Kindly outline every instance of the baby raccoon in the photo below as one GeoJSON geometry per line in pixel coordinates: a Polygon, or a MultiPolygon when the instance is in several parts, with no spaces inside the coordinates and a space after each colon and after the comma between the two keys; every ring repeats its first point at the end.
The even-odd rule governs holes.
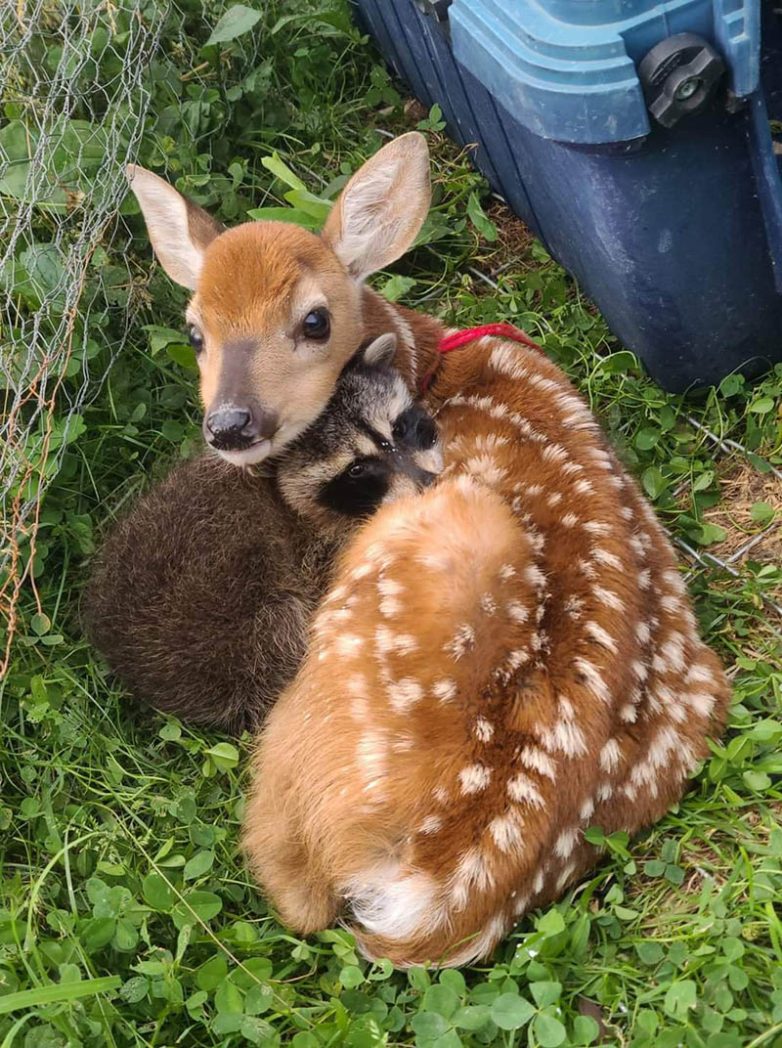
{"type": "Polygon", "coordinates": [[[410,395],[400,375],[389,365],[395,350],[394,336],[382,336],[348,363],[323,414],[259,476],[207,454],[180,465],[142,497],[126,517],[116,525],[98,555],[85,596],[84,615],[88,636],[133,696],[185,719],[235,732],[258,726],[270,704],[294,675],[305,652],[310,617],[326,587],[334,555],[356,526],[385,502],[429,485],[443,466],[435,423],[410,395]]]}

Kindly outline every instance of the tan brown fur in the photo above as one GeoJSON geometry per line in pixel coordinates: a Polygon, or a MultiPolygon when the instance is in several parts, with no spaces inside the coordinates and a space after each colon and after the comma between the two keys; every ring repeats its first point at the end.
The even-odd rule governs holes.
{"type": "Polygon", "coordinates": [[[511,343],[486,338],[444,358],[432,397],[446,448],[446,477],[433,492],[382,510],[348,548],[316,626],[309,654],[300,674],[275,707],[259,742],[244,843],[255,873],[288,924],[308,932],[344,916],[351,922],[366,953],[403,965],[429,961],[455,965],[487,954],[524,911],[557,897],[593,864],[598,853],[582,839],[587,826],[634,832],[659,818],[683,794],[689,774],[723,726],[730,692],[717,659],[701,642],[668,539],[632,479],[624,473],[585,404],[558,369],[541,355],[511,343]],[[366,760],[376,763],[375,781],[366,779],[366,760]]]}

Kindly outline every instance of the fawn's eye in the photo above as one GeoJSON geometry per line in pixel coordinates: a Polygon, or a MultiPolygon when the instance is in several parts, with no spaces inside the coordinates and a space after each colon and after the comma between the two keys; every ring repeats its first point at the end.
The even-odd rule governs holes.
{"type": "Polygon", "coordinates": [[[324,308],[318,308],[307,314],[302,323],[302,333],[305,338],[313,340],[320,341],[327,339],[330,333],[330,320],[328,311],[324,308]]]}
{"type": "Polygon", "coordinates": [[[188,329],[188,338],[191,345],[198,355],[204,348],[204,340],[203,335],[199,329],[194,325],[190,325],[188,329]]]}

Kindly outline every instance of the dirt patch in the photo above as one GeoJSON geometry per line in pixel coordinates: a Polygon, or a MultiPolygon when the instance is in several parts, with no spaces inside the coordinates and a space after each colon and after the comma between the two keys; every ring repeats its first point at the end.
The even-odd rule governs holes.
{"type": "Polygon", "coordinates": [[[404,114],[406,118],[411,124],[416,125],[428,116],[428,110],[418,99],[410,98],[404,104],[404,114]]]}
{"type": "Polygon", "coordinates": [[[736,558],[735,564],[746,558],[763,563],[782,564],[782,482],[774,473],[762,474],[744,460],[733,460],[718,467],[721,491],[721,503],[703,513],[704,521],[721,527],[726,533],[725,540],[709,547],[709,551],[724,560],[734,557],[753,537],[758,539],[747,552],[736,558]],[[775,510],[774,518],[765,523],[752,518],[752,506],[757,503],[765,503],[775,510]]]}
{"type": "Polygon", "coordinates": [[[531,256],[531,246],[535,240],[535,236],[525,224],[504,204],[495,199],[486,209],[489,217],[496,225],[498,232],[498,240],[492,260],[492,266],[496,273],[512,266],[523,269],[527,265],[534,267],[541,265],[531,256]]]}

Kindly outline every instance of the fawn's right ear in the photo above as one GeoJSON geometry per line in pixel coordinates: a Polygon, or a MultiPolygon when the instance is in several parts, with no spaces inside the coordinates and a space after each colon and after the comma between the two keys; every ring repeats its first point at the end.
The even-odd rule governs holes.
{"type": "Polygon", "coordinates": [[[213,239],[222,232],[224,227],[201,208],[188,200],[168,183],[155,174],[137,165],[127,165],[126,172],[132,189],[139,203],[155,253],[168,276],[177,283],[191,290],[195,290],[202,264],[204,250],[213,239]]]}

